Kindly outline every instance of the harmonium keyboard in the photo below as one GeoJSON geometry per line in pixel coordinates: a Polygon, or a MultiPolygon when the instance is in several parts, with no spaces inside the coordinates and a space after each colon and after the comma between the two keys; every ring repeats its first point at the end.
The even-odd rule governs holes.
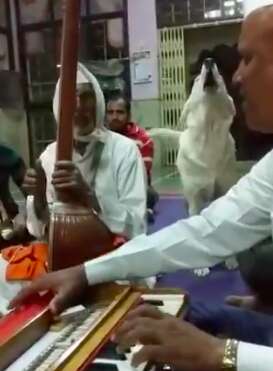
{"type": "MultiPolygon", "coordinates": [[[[123,354],[117,353],[116,346],[111,341],[111,336],[120,324],[128,312],[138,304],[145,302],[156,306],[164,312],[177,316],[183,313],[186,307],[187,297],[181,290],[173,289],[150,289],[112,284],[91,289],[90,294],[91,301],[66,311],[57,319],[53,319],[48,308],[50,297],[46,295],[37,297],[35,301],[9,313],[0,320],[0,370],[13,371],[73,371],[77,370],[86,371],[132,371],[131,360],[135,351],[139,350],[139,346],[133,347],[123,354]]],[[[137,371],[143,371],[152,367],[146,364],[139,367],[137,371]]]]}

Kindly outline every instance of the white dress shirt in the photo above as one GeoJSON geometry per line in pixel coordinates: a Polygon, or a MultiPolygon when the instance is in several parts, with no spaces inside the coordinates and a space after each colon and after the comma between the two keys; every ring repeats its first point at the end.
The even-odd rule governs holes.
{"type": "MultiPolygon", "coordinates": [[[[271,151],[244,177],[223,197],[216,201],[200,215],[186,220],[182,220],[150,236],[142,235],[132,240],[116,251],[107,255],[86,263],[85,268],[88,281],[93,284],[120,279],[129,279],[133,277],[144,277],[165,272],[173,272],[180,269],[210,267],[239,252],[247,249],[272,234],[273,190],[273,151],[271,151]]],[[[273,371],[273,361],[268,363],[261,361],[264,357],[273,357],[273,349],[243,345],[239,349],[239,371],[273,371]],[[261,366],[257,366],[260,357],[261,366]]]]}
{"type": "MultiPolygon", "coordinates": [[[[134,142],[127,138],[111,131],[104,132],[104,146],[97,173],[94,190],[101,209],[99,216],[113,233],[125,236],[129,239],[146,231],[145,212],[146,214],[146,177],[143,162],[137,147],[134,142]]],[[[46,194],[49,205],[54,201],[55,197],[54,189],[51,183],[52,174],[54,169],[56,149],[56,143],[49,145],[40,158],[47,178],[47,190],[46,194]]],[[[90,172],[93,155],[94,144],[92,141],[87,147],[84,155],[74,152],[73,157],[73,161],[80,170],[87,184],[91,183],[92,172],[90,172]]],[[[43,225],[37,218],[34,209],[33,198],[31,195],[27,200],[27,226],[30,233],[39,238],[43,235],[43,225]]]]}
{"type": "Polygon", "coordinates": [[[257,345],[240,342],[239,345],[237,359],[237,371],[273,371],[273,348],[257,345]]]}

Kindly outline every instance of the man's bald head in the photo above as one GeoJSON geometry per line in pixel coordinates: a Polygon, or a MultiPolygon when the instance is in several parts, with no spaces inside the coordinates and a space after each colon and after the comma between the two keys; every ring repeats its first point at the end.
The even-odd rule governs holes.
{"type": "Polygon", "coordinates": [[[244,22],[239,42],[239,50],[242,60],[234,78],[235,82],[240,84],[242,94],[245,100],[245,109],[248,125],[257,131],[273,133],[273,41],[273,5],[269,5],[258,9],[254,11],[248,16],[244,22]]]}
{"type": "Polygon", "coordinates": [[[251,13],[249,15],[244,22],[242,29],[242,32],[246,31],[249,32],[251,31],[251,36],[255,38],[255,40],[261,41],[265,42],[269,42],[272,52],[273,50],[272,46],[273,28],[273,5],[269,5],[257,9],[251,13]]]}

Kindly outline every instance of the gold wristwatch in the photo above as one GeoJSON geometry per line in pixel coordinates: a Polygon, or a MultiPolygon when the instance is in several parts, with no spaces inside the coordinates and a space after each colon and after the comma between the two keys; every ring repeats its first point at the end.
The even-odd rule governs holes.
{"type": "Polygon", "coordinates": [[[231,371],[237,371],[237,356],[238,346],[239,342],[237,340],[229,339],[226,342],[224,355],[222,363],[222,370],[231,371]]]}

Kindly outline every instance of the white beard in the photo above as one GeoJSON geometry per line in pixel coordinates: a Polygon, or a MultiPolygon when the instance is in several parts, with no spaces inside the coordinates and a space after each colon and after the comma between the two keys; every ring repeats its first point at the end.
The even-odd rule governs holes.
{"type": "Polygon", "coordinates": [[[77,127],[74,127],[73,132],[73,136],[75,140],[83,142],[90,142],[94,136],[95,135],[93,135],[95,131],[93,123],[91,124],[90,124],[83,130],[87,133],[85,134],[81,134],[81,132],[82,130],[77,127]]]}

